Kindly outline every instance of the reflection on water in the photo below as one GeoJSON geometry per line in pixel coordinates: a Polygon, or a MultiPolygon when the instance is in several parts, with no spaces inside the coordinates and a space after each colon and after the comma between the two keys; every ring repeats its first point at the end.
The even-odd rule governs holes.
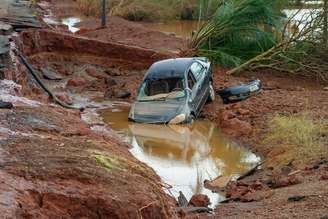
{"type": "Polygon", "coordinates": [[[162,32],[173,33],[174,33],[178,36],[185,38],[190,38],[192,31],[197,30],[199,25],[199,23],[198,21],[188,20],[171,20],[173,21],[169,21],[162,23],[141,23],[146,27],[154,30],[158,30],[162,32]]]}
{"type": "Polygon", "coordinates": [[[140,124],[132,123],[127,121],[129,108],[120,106],[117,108],[104,110],[100,112],[106,122],[110,124],[112,128],[119,132],[125,140],[133,146],[131,153],[138,159],[152,167],[166,184],[167,183],[173,187],[170,191],[176,198],[181,190],[188,199],[195,193],[207,194],[210,198],[213,205],[214,205],[224,198],[215,194],[203,187],[203,181],[206,179],[213,179],[220,175],[228,176],[233,175],[238,175],[246,171],[259,161],[259,158],[245,149],[223,138],[213,123],[206,121],[197,121],[192,125],[176,126],[140,124]]]}
{"type": "Polygon", "coordinates": [[[80,21],[81,23],[81,19],[76,17],[70,17],[68,18],[62,19],[62,24],[67,25],[70,32],[74,33],[80,30],[80,29],[75,27],[75,25],[79,23],[80,21]]]}

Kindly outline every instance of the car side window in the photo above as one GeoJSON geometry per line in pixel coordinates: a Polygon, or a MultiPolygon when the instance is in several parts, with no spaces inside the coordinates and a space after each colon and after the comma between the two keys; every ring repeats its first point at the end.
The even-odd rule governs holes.
{"type": "Polygon", "coordinates": [[[196,81],[194,77],[194,76],[190,70],[188,72],[188,79],[187,77],[188,81],[188,87],[191,89],[193,89],[194,85],[195,85],[196,81]]]}
{"type": "Polygon", "coordinates": [[[198,80],[199,80],[204,72],[205,72],[205,68],[199,63],[198,62],[194,62],[191,66],[190,69],[195,77],[197,81],[198,80]]]}

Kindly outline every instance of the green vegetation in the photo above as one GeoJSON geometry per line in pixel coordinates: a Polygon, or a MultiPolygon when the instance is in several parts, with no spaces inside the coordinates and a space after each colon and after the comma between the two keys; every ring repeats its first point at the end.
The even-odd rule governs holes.
{"type": "Polygon", "coordinates": [[[279,10],[275,10],[275,1],[265,0],[229,0],[227,1],[222,1],[212,16],[193,36],[190,42],[190,47],[196,50],[203,55],[208,56],[219,63],[226,66],[237,66],[249,59],[269,49],[277,43],[277,38],[273,31],[273,27],[276,31],[281,29],[282,14],[279,10]]]}
{"type": "Polygon", "coordinates": [[[98,164],[99,164],[105,168],[110,171],[115,170],[125,170],[126,166],[124,162],[118,158],[103,154],[96,154],[94,156],[98,164]]]}
{"type": "Polygon", "coordinates": [[[278,162],[281,163],[287,163],[294,159],[299,161],[306,162],[306,158],[313,158],[320,157],[327,149],[324,141],[325,137],[328,133],[327,129],[328,127],[328,121],[322,119],[314,120],[309,113],[304,113],[296,115],[276,115],[273,119],[269,121],[269,127],[268,132],[263,142],[266,146],[282,148],[285,150],[285,154],[279,155],[278,162]]]}

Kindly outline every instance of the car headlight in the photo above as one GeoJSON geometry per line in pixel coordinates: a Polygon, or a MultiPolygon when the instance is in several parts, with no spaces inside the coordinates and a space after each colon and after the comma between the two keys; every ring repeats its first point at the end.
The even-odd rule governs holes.
{"type": "Polygon", "coordinates": [[[131,109],[130,107],[129,118],[133,119],[134,117],[134,105],[132,105],[131,109]]]}
{"type": "Polygon", "coordinates": [[[171,120],[170,120],[169,124],[178,124],[184,122],[186,119],[186,115],[184,114],[180,114],[178,115],[171,120]]]}

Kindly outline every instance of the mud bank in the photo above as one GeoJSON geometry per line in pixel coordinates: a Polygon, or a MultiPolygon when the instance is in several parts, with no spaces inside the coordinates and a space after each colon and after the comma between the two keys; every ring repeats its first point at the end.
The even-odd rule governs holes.
{"type": "MultiPolygon", "coordinates": [[[[10,50],[11,65],[5,69],[4,80],[0,79],[0,100],[9,101],[13,104],[14,109],[0,109],[0,210],[3,218],[56,218],[60,217],[71,218],[172,218],[171,207],[175,205],[175,201],[165,193],[160,179],[153,170],[134,158],[128,150],[129,146],[118,139],[115,133],[107,129],[106,134],[98,134],[91,130],[91,126],[80,120],[82,116],[79,111],[67,110],[51,104],[51,102],[26,71],[25,67],[16,58],[10,50]]],[[[93,59],[95,66],[110,66],[114,68],[119,66],[123,69],[137,68],[144,68],[157,59],[165,58],[168,54],[111,43],[107,44],[96,41],[88,41],[84,38],[72,38],[68,35],[61,35],[55,32],[31,31],[18,36],[12,46],[17,46],[33,65],[37,63],[48,68],[49,61],[57,60],[60,64],[66,57],[66,64],[72,60],[72,53],[75,53],[75,63],[88,65],[93,59]],[[126,62],[123,67],[123,60],[131,60],[126,62]],[[99,48],[97,53],[93,48],[99,48]]],[[[46,71],[49,80],[45,83],[57,91],[64,92],[57,80],[66,76],[60,72],[52,72],[46,71]],[[54,74],[59,77],[55,81],[50,80],[54,74]]],[[[44,80],[42,73],[36,68],[37,73],[44,80]]],[[[100,80],[99,75],[92,78],[100,80]]],[[[108,75],[101,79],[108,78],[108,75]]]]}
{"type": "Polygon", "coordinates": [[[16,41],[18,47],[25,55],[30,56],[41,53],[58,52],[70,55],[77,52],[80,54],[73,58],[81,59],[87,63],[97,64],[97,61],[90,58],[90,56],[98,56],[99,62],[104,66],[112,64],[107,62],[110,60],[115,63],[120,64],[124,67],[130,69],[144,69],[151,65],[155,61],[176,56],[174,54],[161,52],[149,49],[145,49],[138,47],[125,45],[113,42],[104,42],[83,37],[75,37],[71,35],[45,30],[40,30],[38,31],[31,31],[22,33],[16,41]]]}
{"type": "Polygon", "coordinates": [[[4,217],[28,218],[45,217],[68,217],[73,218],[78,217],[97,218],[101,217],[114,218],[137,218],[141,216],[145,218],[165,218],[169,216],[168,207],[169,199],[162,191],[160,180],[153,171],[132,157],[128,151],[128,146],[114,140],[110,137],[105,138],[91,132],[89,128],[81,122],[78,113],[45,106],[41,108],[25,107],[16,107],[15,111],[2,110],[0,115],[1,127],[1,172],[0,170],[2,201],[0,207],[4,217]]]}

